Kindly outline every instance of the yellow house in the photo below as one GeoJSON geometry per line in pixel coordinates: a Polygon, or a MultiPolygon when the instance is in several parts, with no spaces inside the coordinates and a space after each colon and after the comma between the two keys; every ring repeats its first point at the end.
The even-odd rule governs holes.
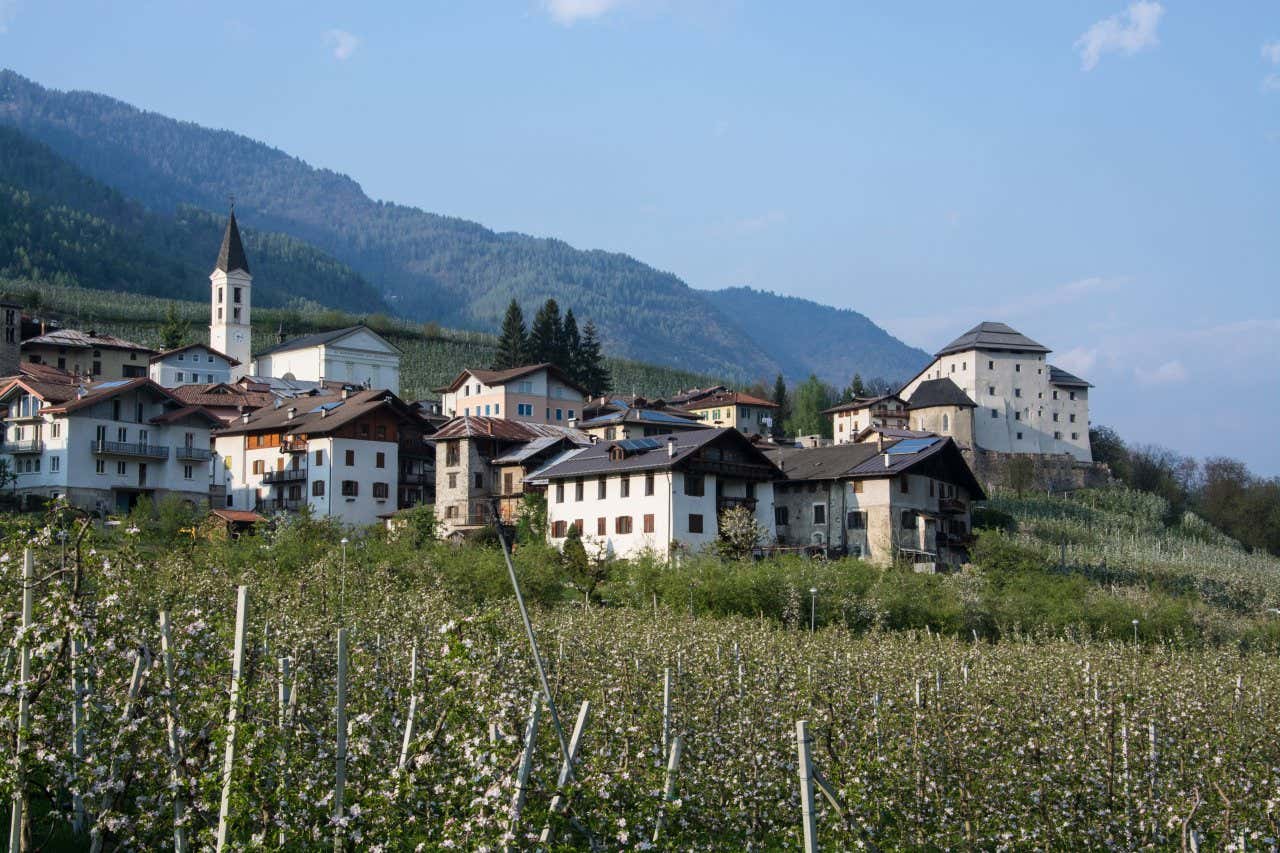
{"type": "Polygon", "coordinates": [[[723,391],[683,404],[683,407],[701,419],[707,426],[736,428],[745,435],[765,435],[770,434],[778,405],[771,401],[740,392],[723,391]]]}

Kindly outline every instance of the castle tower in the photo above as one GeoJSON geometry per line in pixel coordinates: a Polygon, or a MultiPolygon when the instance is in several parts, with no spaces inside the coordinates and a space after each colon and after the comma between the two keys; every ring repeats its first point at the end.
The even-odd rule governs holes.
{"type": "Polygon", "coordinates": [[[251,333],[250,322],[252,277],[250,273],[233,208],[232,209],[214,270],[210,275],[211,287],[211,300],[210,347],[238,360],[240,364],[231,366],[232,382],[249,372],[251,357],[251,333]]]}

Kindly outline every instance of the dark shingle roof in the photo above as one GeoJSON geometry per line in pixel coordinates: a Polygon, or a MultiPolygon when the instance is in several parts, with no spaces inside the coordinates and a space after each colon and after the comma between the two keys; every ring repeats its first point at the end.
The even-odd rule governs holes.
{"type": "Polygon", "coordinates": [[[1086,388],[1093,387],[1092,384],[1062,369],[1049,364],[1050,378],[1050,384],[1061,387],[1072,388],[1086,388]]]}
{"type": "Polygon", "coordinates": [[[799,480],[816,479],[834,479],[845,475],[854,468],[877,454],[877,447],[873,444],[843,444],[816,448],[772,450],[765,452],[783,472],[787,479],[799,480]]]}
{"type": "Polygon", "coordinates": [[[247,273],[250,272],[234,212],[233,210],[230,215],[218,256],[215,269],[226,272],[241,270],[247,273]]]}
{"type": "Polygon", "coordinates": [[[999,350],[1040,353],[1049,353],[1049,349],[1013,329],[1004,323],[985,321],[966,332],[934,355],[938,357],[952,353],[975,349],[984,350],[999,350]]]}
{"type": "Polygon", "coordinates": [[[447,422],[431,436],[432,440],[447,440],[467,438],[491,438],[513,442],[528,442],[542,437],[567,438],[578,444],[589,444],[590,438],[579,430],[563,426],[534,423],[484,416],[456,416],[447,422]]]}
{"type": "Polygon", "coordinates": [[[370,389],[349,394],[345,399],[342,395],[312,396],[278,401],[279,405],[263,407],[249,413],[247,420],[233,420],[229,426],[217,432],[217,436],[276,431],[291,435],[318,435],[330,433],[344,425],[378,409],[386,409],[403,422],[417,422],[416,418],[395,394],[385,389],[370,389]]]}
{"type": "MultiPolygon", "coordinates": [[[[271,346],[257,353],[254,358],[279,352],[288,351],[329,344],[347,336],[352,333],[363,329],[380,338],[382,337],[362,323],[334,330],[303,335],[271,346]]],[[[388,346],[396,347],[387,341],[388,346]]]]}
{"type": "Polygon", "coordinates": [[[872,407],[876,404],[888,401],[905,402],[896,394],[888,394],[875,397],[865,398],[856,398],[850,402],[837,405],[827,409],[822,412],[824,414],[830,414],[847,411],[854,411],[872,407]]]}
{"type": "Polygon", "coordinates": [[[789,480],[872,479],[898,475],[922,464],[930,477],[945,473],[965,486],[976,499],[985,499],[985,494],[953,439],[936,437],[909,439],[886,444],[881,453],[874,444],[853,444],[795,450],[774,451],[770,453],[789,480]],[[894,452],[894,448],[905,449],[910,446],[907,442],[917,442],[920,448],[912,452],[894,452]]]}
{"type": "Polygon", "coordinates": [[[753,445],[734,428],[710,428],[676,433],[669,436],[654,437],[652,449],[629,452],[621,459],[611,459],[610,448],[625,442],[600,441],[537,472],[526,479],[527,481],[677,468],[704,447],[722,439],[736,444],[758,460],[754,462],[776,478],[778,470],[768,456],[753,445]],[[670,441],[675,443],[674,454],[667,449],[670,441]]]}
{"type": "Polygon", "coordinates": [[[545,369],[562,383],[578,390],[585,395],[585,389],[558,366],[549,362],[536,363],[500,370],[476,369],[469,368],[462,370],[449,385],[431,389],[435,393],[447,393],[456,391],[463,383],[469,374],[483,384],[489,386],[502,385],[514,380],[545,369]]]}
{"type": "Polygon", "coordinates": [[[958,386],[949,377],[921,382],[909,399],[909,406],[912,410],[939,406],[951,406],[977,408],[973,400],[958,386]]]}

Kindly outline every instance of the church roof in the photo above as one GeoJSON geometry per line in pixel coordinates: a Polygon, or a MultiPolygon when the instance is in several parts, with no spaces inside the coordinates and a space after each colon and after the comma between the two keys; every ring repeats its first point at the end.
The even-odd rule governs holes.
{"type": "Polygon", "coordinates": [[[938,357],[953,353],[976,349],[981,350],[1000,350],[1020,352],[1049,353],[1049,349],[1020,333],[1004,323],[985,321],[966,332],[934,355],[938,357]]]}
{"type": "Polygon", "coordinates": [[[232,211],[229,218],[217,260],[215,269],[227,272],[240,270],[246,273],[250,272],[234,212],[232,211]]]}
{"type": "Polygon", "coordinates": [[[330,331],[307,334],[278,343],[258,352],[254,358],[279,352],[309,348],[333,343],[355,332],[364,330],[375,336],[393,350],[400,350],[364,324],[357,324],[350,326],[330,331]]]}

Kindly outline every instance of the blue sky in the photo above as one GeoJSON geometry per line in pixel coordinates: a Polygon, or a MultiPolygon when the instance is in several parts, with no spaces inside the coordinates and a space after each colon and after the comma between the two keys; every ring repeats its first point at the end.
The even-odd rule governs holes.
{"type": "Polygon", "coordinates": [[[370,195],[592,248],[624,251],[704,289],[745,284],[860,310],[911,344],[933,350],[981,319],[1004,320],[1056,350],[1056,362],[1094,381],[1093,421],[1115,426],[1132,442],[1158,442],[1187,454],[1234,454],[1268,476],[1280,474],[1280,227],[1280,4],[1125,2],[918,4],[735,2],[731,0],[493,0],[486,2],[85,2],[0,0],[0,64],[57,88],[93,89],[168,115],[235,130],[357,179],[370,195]]]}

